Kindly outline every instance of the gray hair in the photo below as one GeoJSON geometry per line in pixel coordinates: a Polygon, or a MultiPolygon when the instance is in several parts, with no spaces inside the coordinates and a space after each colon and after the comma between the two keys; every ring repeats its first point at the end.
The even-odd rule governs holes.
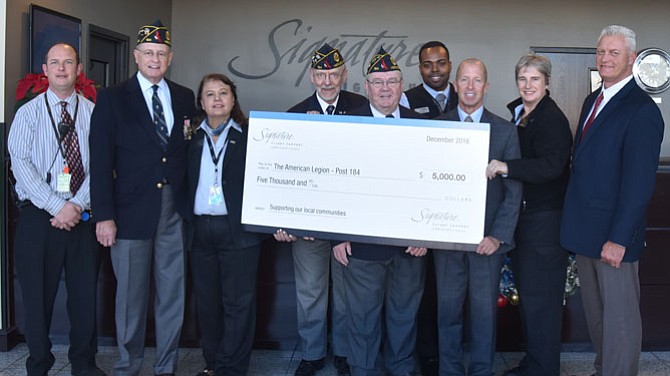
{"type": "Polygon", "coordinates": [[[609,25],[602,30],[597,42],[600,43],[601,39],[606,36],[619,36],[623,37],[630,53],[634,53],[636,50],[636,35],[634,31],[626,27],[617,25],[609,25]]]}
{"type": "Polygon", "coordinates": [[[551,76],[551,63],[550,59],[545,56],[541,55],[527,54],[522,56],[516,65],[515,70],[515,80],[518,79],[519,73],[523,68],[532,67],[536,68],[537,70],[545,76],[546,83],[549,84],[549,79],[551,76]]]}
{"type": "Polygon", "coordinates": [[[478,65],[482,68],[484,77],[483,76],[485,84],[486,83],[488,78],[488,74],[486,66],[480,59],[474,58],[467,58],[460,63],[457,69],[456,75],[457,79],[460,76],[462,68],[466,65],[478,65]]]}

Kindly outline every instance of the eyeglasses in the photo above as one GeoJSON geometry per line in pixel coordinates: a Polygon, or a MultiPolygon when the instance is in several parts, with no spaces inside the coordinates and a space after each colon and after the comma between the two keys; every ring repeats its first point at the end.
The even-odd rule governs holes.
{"type": "Polygon", "coordinates": [[[326,79],[327,76],[330,80],[339,80],[343,73],[339,72],[326,73],[322,72],[317,72],[313,74],[315,75],[314,76],[317,80],[322,81],[326,79]]]}
{"type": "Polygon", "coordinates": [[[375,80],[371,81],[366,79],[367,82],[371,84],[374,88],[378,89],[382,88],[385,84],[390,87],[394,87],[400,84],[402,80],[398,79],[390,79],[386,81],[380,80],[375,80]]]}
{"type": "Polygon", "coordinates": [[[157,56],[159,60],[164,60],[168,58],[169,52],[163,51],[157,51],[157,52],[150,49],[144,50],[138,49],[140,48],[135,48],[143,57],[148,59],[153,58],[157,56]]]}

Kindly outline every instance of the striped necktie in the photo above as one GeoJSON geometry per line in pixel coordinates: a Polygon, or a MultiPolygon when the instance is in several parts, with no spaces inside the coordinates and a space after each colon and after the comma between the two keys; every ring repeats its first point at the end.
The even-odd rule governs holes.
{"type": "Polygon", "coordinates": [[[163,106],[158,95],[158,85],[152,85],[153,91],[152,100],[153,116],[154,124],[161,143],[161,145],[164,149],[167,148],[168,141],[169,137],[164,114],[163,106]]]}

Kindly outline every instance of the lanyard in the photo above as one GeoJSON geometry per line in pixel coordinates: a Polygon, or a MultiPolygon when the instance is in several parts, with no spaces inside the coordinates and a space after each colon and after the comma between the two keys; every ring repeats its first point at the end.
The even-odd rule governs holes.
{"type": "MultiPolygon", "coordinates": [[[[64,132],[59,133],[59,128],[57,128],[47,97],[47,92],[44,96],[47,110],[58,146],[59,150],[61,154],[64,159],[66,158],[62,146],[63,136],[68,132],[64,132]]],[[[75,112],[72,124],[67,124],[68,128],[70,126],[75,127],[79,106],[79,98],[80,97],[76,96],[76,103],[75,112]]],[[[65,123],[59,122],[59,127],[65,123]]]]}
{"type": "MultiPolygon", "coordinates": [[[[205,131],[205,135],[209,149],[211,158],[213,163],[215,167],[215,174],[218,173],[218,163],[222,154],[224,149],[226,149],[228,143],[229,137],[228,135],[223,146],[218,152],[219,153],[215,153],[214,146],[212,142],[209,134],[205,131]]],[[[229,136],[231,130],[229,128],[228,133],[229,136]]]]}

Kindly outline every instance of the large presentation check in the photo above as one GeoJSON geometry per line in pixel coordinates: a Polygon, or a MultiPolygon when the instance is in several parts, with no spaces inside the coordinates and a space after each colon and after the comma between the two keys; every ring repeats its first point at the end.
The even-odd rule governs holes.
{"type": "Polygon", "coordinates": [[[337,240],[406,246],[423,246],[438,249],[474,250],[483,237],[487,181],[485,171],[488,161],[489,125],[482,123],[465,123],[444,121],[282,113],[252,111],[250,116],[242,220],[248,230],[272,233],[280,228],[295,235],[337,240]]]}

